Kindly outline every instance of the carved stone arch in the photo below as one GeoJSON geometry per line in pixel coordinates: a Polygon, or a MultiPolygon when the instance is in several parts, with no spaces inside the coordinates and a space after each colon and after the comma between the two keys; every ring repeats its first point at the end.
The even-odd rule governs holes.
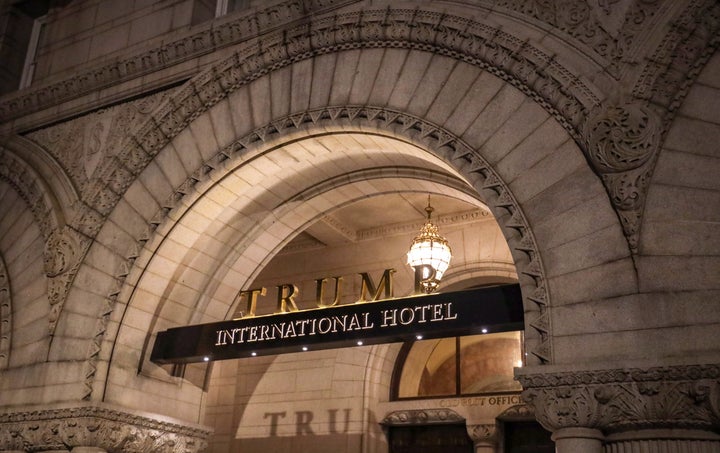
{"type": "Polygon", "coordinates": [[[80,200],[76,189],[67,174],[53,157],[43,149],[30,141],[14,135],[0,145],[0,177],[14,187],[26,202],[35,219],[45,240],[44,257],[45,272],[48,286],[48,297],[51,307],[48,323],[48,333],[53,334],[69,288],[79,267],[82,257],[89,246],[89,241],[80,234],[72,225],[80,200]]]}
{"type": "Polygon", "coordinates": [[[2,257],[0,254],[0,370],[8,367],[9,363],[12,335],[12,295],[10,287],[9,275],[2,257]]]}
{"type": "MultiPolygon", "coordinates": [[[[243,45],[229,57],[190,80],[156,110],[146,122],[130,134],[133,138],[115,157],[104,162],[97,172],[98,176],[82,213],[83,232],[91,237],[97,234],[103,220],[111,211],[133,180],[165,145],[191,122],[233,91],[271,72],[294,63],[321,55],[351,49],[374,48],[398,48],[422,50],[449,57],[483,69],[509,83],[534,100],[552,115],[583,148],[582,126],[589,110],[601,102],[596,88],[588,86],[548,54],[519,38],[513,36],[500,29],[462,17],[417,9],[381,9],[356,11],[317,18],[284,31],[268,33],[261,45],[254,43],[243,45]]],[[[261,139],[250,136],[249,142],[261,139]]]]}
{"type": "Polygon", "coordinates": [[[434,124],[401,112],[379,107],[331,107],[312,110],[278,119],[221,149],[204,163],[164,201],[141,235],[136,236],[136,245],[127,252],[125,264],[117,271],[115,287],[105,300],[106,305],[93,340],[95,346],[87,360],[86,399],[91,397],[100,350],[112,310],[129,276],[137,277],[137,272],[133,271],[136,261],[142,265],[148,262],[146,244],[154,244],[169,231],[169,225],[207,189],[208,185],[220,177],[255,149],[282,141],[284,136],[296,138],[304,131],[338,132],[358,130],[371,131],[414,144],[442,159],[472,183],[475,190],[482,195],[504,229],[519,272],[525,300],[527,316],[526,344],[538,363],[552,361],[550,318],[548,311],[548,297],[544,271],[538,250],[527,222],[518,203],[514,199],[508,187],[480,155],[461,140],[434,124]]]}
{"type": "Polygon", "coordinates": [[[51,181],[63,181],[64,172],[51,156],[35,145],[19,137],[13,137],[0,144],[0,177],[13,187],[27,204],[35,219],[43,236],[47,240],[53,231],[65,225],[66,221],[66,215],[63,211],[63,206],[72,206],[77,198],[77,194],[71,205],[63,202],[71,201],[64,197],[58,200],[58,197],[72,192],[64,190],[72,185],[57,184],[51,187],[51,181]],[[53,176],[53,172],[57,172],[57,176],[53,176]]]}
{"type": "MultiPolygon", "coordinates": [[[[191,80],[155,111],[150,119],[132,134],[132,138],[111,162],[105,162],[81,215],[84,233],[93,237],[135,179],[161,150],[193,121],[235,90],[277,69],[321,54],[368,47],[400,47],[430,51],[482,68],[514,86],[544,107],[578,144],[583,144],[581,129],[588,109],[600,102],[594,92],[548,55],[500,30],[462,18],[418,10],[384,10],[372,12],[351,12],[331,18],[322,18],[279,34],[270,34],[262,46],[252,45],[240,47],[232,56],[191,80]]],[[[474,150],[434,124],[383,106],[345,106],[341,105],[296,112],[259,127],[204,161],[165,201],[142,233],[135,236],[136,244],[125,252],[126,261],[116,275],[116,284],[107,296],[88,362],[86,399],[91,395],[96,363],[110,314],[141,250],[154,236],[166,217],[198,185],[203,185],[231,160],[251,147],[296,130],[321,124],[366,124],[418,143],[426,149],[432,150],[473,181],[474,187],[488,199],[510,242],[525,288],[527,318],[529,348],[539,363],[552,362],[550,317],[547,309],[549,301],[543,268],[534,238],[523,215],[506,184],[474,150]]]]}

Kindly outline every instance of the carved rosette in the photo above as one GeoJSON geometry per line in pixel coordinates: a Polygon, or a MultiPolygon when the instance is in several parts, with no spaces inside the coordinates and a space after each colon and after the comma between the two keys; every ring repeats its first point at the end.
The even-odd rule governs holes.
{"type": "Polygon", "coordinates": [[[194,453],[202,451],[207,447],[207,439],[211,431],[205,428],[185,426],[158,420],[103,407],[90,406],[17,413],[0,414],[0,450],[41,452],[46,451],[69,451],[76,447],[96,447],[112,453],[194,453]]]}
{"type": "Polygon", "coordinates": [[[637,252],[640,225],[648,187],[662,138],[662,123],[658,115],[645,104],[638,102],[631,102],[620,105],[614,105],[598,110],[589,118],[584,131],[586,139],[585,151],[588,160],[596,172],[600,175],[612,202],[621,221],[624,232],[632,251],[637,252]]]}
{"type": "Polygon", "coordinates": [[[599,429],[608,434],[631,430],[669,428],[720,431],[720,365],[695,365],[690,366],[643,369],[626,369],[519,375],[519,379],[525,389],[523,399],[535,408],[537,420],[548,430],[555,431],[562,428],[579,427],[599,429]]]}

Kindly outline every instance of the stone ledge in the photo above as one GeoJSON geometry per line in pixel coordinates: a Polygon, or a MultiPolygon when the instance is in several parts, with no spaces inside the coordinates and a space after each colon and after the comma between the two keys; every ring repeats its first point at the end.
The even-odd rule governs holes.
{"type": "Polygon", "coordinates": [[[163,416],[130,410],[117,406],[99,403],[80,405],[67,404],[32,407],[0,413],[0,451],[13,450],[38,452],[45,451],[70,451],[77,447],[88,447],[99,448],[110,453],[119,453],[129,451],[148,453],[161,451],[168,452],[196,453],[205,450],[212,429],[163,416]]]}
{"type": "Polygon", "coordinates": [[[534,407],[538,421],[547,429],[553,431],[565,428],[592,428],[601,430],[606,434],[654,429],[672,429],[695,430],[714,433],[720,432],[720,364],[688,364],[672,366],[551,372],[544,373],[537,370],[516,369],[516,377],[524,387],[523,399],[534,407]]]}

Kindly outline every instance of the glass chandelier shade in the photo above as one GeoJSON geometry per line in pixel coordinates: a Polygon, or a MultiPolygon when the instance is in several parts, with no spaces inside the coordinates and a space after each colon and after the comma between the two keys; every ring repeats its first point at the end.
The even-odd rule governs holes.
{"type": "Polygon", "coordinates": [[[439,234],[438,227],[431,222],[431,214],[433,209],[430,205],[430,201],[428,196],[427,217],[425,225],[420,229],[420,234],[413,239],[410,249],[407,254],[408,264],[416,270],[421,269],[422,273],[421,278],[421,283],[423,291],[428,294],[436,290],[443,275],[448,268],[452,256],[452,252],[447,240],[439,234]]]}

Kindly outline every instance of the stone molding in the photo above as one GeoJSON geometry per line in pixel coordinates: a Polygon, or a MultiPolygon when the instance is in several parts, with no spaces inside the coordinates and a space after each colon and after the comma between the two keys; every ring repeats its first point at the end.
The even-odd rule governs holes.
{"type": "Polygon", "coordinates": [[[466,419],[454,411],[449,409],[409,409],[405,410],[394,411],[386,415],[380,423],[383,426],[396,426],[419,425],[436,424],[459,423],[464,423],[466,419]]]}
{"type": "Polygon", "coordinates": [[[327,13],[356,0],[287,0],[262,9],[254,9],[232,21],[212,23],[213,27],[205,26],[196,27],[188,33],[174,39],[160,38],[154,41],[154,47],[126,57],[117,58],[73,71],[69,76],[59,75],[57,81],[49,82],[37,87],[17,92],[0,101],[0,122],[6,122],[105,88],[144,76],[240,42],[247,41],[297,21],[312,13],[317,14],[327,13]]]}
{"type": "MultiPolygon", "coordinates": [[[[351,242],[355,242],[378,238],[382,238],[394,235],[414,233],[420,230],[424,223],[414,222],[407,222],[385,226],[377,228],[371,228],[359,230],[351,230],[340,221],[331,215],[324,215],[321,220],[326,224],[336,230],[351,242]]],[[[432,218],[435,224],[441,226],[455,226],[478,221],[484,218],[489,218],[490,213],[483,209],[475,209],[432,218]]],[[[310,239],[289,247],[287,245],[282,252],[294,252],[313,249],[324,246],[320,241],[310,239]]]]}
{"type": "Polygon", "coordinates": [[[0,450],[41,452],[46,451],[70,451],[75,447],[91,447],[100,448],[110,453],[194,453],[203,451],[206,447],[211,430],[198,426],[190,426],[131,413],[115,408],[93,405],[18,412],[8,412],[0,414],[0,450]]]}
{"type": "MultiPolygon", "coordinates": [[[[374,228],[364,229],[356,232],[358,240],[361,240],[380,237],[385,237],[393,235],[415,233],[421,229],[425,222],[406,222],[401,224],[388,225],[378,228],[374,228]]],[[[440,227],[461,225],[489,218],[489,212],[483,209],[475,209],[441,216],[433,217],[433,223],[440,227]]]]}
{"type": "Polygon", "coordinates": [[[637,43],[636,38],[643,30],[647,30],[654,17],[663,7],[663,0],[626,1],[618,4],[618,0],[591,2],[554,0],[550,1],[503,0],[491,2],[493,7],[521,14],[551,26],[560,33],[571,37],[594,51],[603,61],[598,61],[614,79],[619,80],[623,75],[623,65],[633,61],[633,54],[637,43]]]}
{"type": "MultiPolygon", "coordinates": [[[[263,9],[246,13],[231,21],[215,21],[212,27],[197,27],[192,31],[172,40],[158,40],[156,47],[128,56],[75,71],[71,77],[48,83],[33,90],[20,92],[0,103],[0,121],[7,121],[106,87],[139,77],[228,46],[248,40],[290,24],[309,14],[325,14],[358,1],[348,0],[288,0],[263,9]]],[[[484,1],[472,5],[489,10],[503,11],[507,14],[548,25],[561,34],[567,35],[593,50],[600,59],[605,61],[604,65],[609,74],[618,80],[622,63],[629,60],[634,40],[659,9],[660,0],[625,2],[626,8],[611,7],[607,2],[598,7],[580,2],[564,2],[559,0],[544,2],[529,2],[521,0],[484,1]]]]}
{"type": "MultiPolygon", "coordinates": [[[[55,192],[64,188],[57,186],[53,187],[43,177],[40,169],[34,168],[32,164],[21,157],[21,151],[0,145],[0,178],[12,186],[27,205],[45,241],[43,253],[44,269],[47,280],[48,299],[50,306],[50,313],[48,321],[48,331],[51,335],[54,333],[58,318],[70,287],[81,263],[82,258],[90,246],[90,240],[65,224],[65,216],[72,210],[73,206],[60,207],[55,192]]],[[[47,172],[57,169],[53,164],[44,169],[47,172]]],[[[41,154],[45,151],[32,151],[41,154]]],[[[15,142],[13,146],[22,146],[15,142]]]]}
{"type": "Polygon", "coordinates": [[[122,149],[131,138],[127,133],[137,128],[147,120],[155,109],[173,93],[172,88],[147,96],[95,111],[86,115],[68,120],[52,126],[27,133],[23,137],[31,141],[51,155],[63,172],[66,173],[80,194],[85,194],[91,189],[90,184],[93,179],[95,172],[103,161],[113,158],[118,149],[122,149]]]}
{"type": "Polygon", "coordinates": [[[60,222],[52,205],[52,194],[44,181],[34,168],[24,160],[19,157],[13,150],[0,145],[0,178],[12,186],[19,195],[26,203],[39,227],[41,233],[46,240],[54,230],[60,226],[60,222]]]}
{"type": "Polygon", "coordinates": [[[709,59],[720,46],[720,4],[713,0],[693,0],[677,19],[669,23],[669,29],[660,45],[656,49],[655,53],[649,58],[632,91],[632,96],[637,99],[645,100],[657,108],[663,119],[663,123],[669,124],[698,75],[709,59]]]}
{"type": "Polygon", "coordinates": [[[516,374],[524,389],[522,395],[524,400],[534,407],[536,418],[547,430],[554,431],[564,428],[588,428],[599,429],[606,434],[645,429],[689,429],[720,432],[720,364],[658,367],[642,369],[634,368],[553,373],[516,374]]]}
{"type": "Polygon", "coordinates": [[[534,408],[530,405],[524,403],[516,405],[510,407],[497,416],[497,420],[504,421],[520,421],[535,420],[535,415],[534,408]]]}
{"type": "Polygon", "coordinates": [[[10,353],[11,349],[12,329],[12,294],[10,288],[9,276],[1,253],[0,256],[0,370],[5,369],[9,366],[10,353]]]}

